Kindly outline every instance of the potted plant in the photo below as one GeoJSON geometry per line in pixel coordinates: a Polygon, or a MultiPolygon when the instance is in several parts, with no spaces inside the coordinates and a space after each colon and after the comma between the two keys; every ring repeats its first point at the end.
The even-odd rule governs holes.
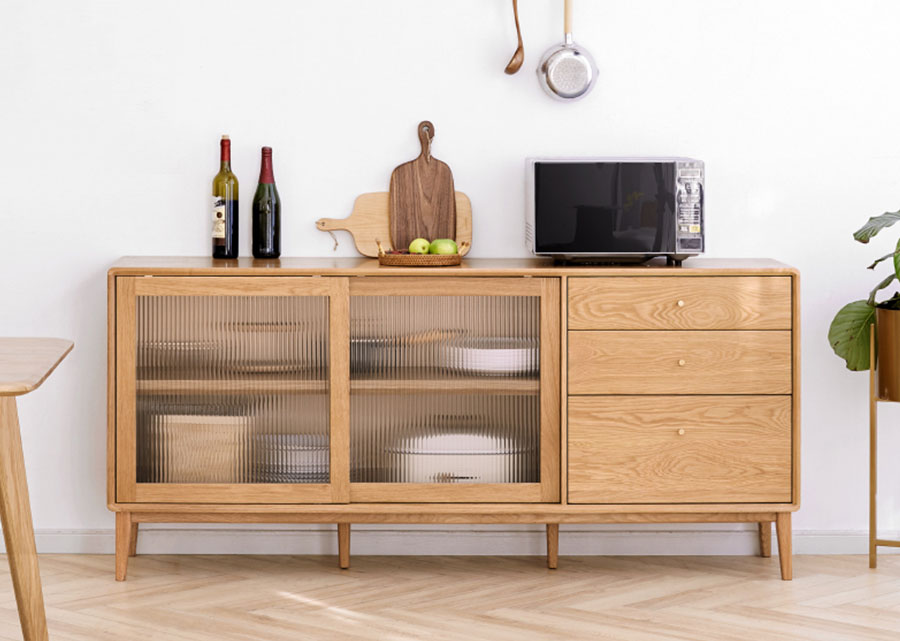
{"type": "MultiPolygon", "coordinates": [[[[866,370],[873,366],[870,362],[870,328],[874,321],[876,327],[877,347],[876,359],[878,397],[884,400],[900,401],[900,293],[896,293],[890,298],[879,303],[875,300],[877,293],[891,285],[895,280],[900,281],[900,238],[894,251],[879,258],[867,268],[872,269],[889,258],[893,269],[870,293],[868,299],[851,302],[838,311],[829,329],[828,339],[835,353],[846,361],[847,368],[855,371],[866,370]]],[[[854,239],[865,244],[882,230],[900,221],[900,210],[870,218],[854,235],[854,239]]]]}

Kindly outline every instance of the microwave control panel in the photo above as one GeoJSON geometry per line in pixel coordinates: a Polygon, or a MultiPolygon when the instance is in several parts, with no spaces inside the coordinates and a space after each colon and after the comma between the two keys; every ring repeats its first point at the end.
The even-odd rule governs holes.
{"type": "Polygon", "coordinates": [[[676,179],[676,246],[678,252],[702,252],[704,248],[704,166],[701,161],[679,161],[677,164],[676,179]]]}

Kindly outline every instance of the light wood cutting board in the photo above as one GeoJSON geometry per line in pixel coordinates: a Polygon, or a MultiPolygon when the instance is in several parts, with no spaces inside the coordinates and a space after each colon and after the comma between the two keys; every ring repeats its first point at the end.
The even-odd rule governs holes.
{"type": "MultiPolygon", "coordinates": [[[[316,221],[316,228],[322,231],[346,230],[352,234],[356,248],[362,255],[374,258],[378,256],[378,240],[386,251],[395,247],[391,243],[389,211],[390,205],[390,196],[388,192],[374,192],[360,195],[356,200],[351,215],[346,219],[323,218],[316,221]]],[[[460,254],[465,256],[471,248],[472,236],[472,207],[468,196],[459,190],[455,194],[456,218],[456,233],[448,236],[455,239],[460,248],[460,254]]],[[[407,249],[406,245],[395,249],[407,249]]]]}

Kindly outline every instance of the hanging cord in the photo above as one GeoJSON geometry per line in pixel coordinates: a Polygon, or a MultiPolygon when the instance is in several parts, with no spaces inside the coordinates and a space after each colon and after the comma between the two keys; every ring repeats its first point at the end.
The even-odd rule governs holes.
{"type": "Polygon", "coordinates": [[[330,230],[326,230],[332,238],[334,242],[333,251],[337,251],[339,243],[339,242],[335,234],[330,230]]]}

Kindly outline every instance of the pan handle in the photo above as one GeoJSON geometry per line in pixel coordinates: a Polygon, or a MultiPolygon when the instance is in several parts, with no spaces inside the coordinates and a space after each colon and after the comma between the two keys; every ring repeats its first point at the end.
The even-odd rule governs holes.
{"type": "Polygon", "coordinates": [[[564,32],[567,38],[567,42],[572,33],[572,21],[571,0],[565,0],[564,5],[564,32]]]}

